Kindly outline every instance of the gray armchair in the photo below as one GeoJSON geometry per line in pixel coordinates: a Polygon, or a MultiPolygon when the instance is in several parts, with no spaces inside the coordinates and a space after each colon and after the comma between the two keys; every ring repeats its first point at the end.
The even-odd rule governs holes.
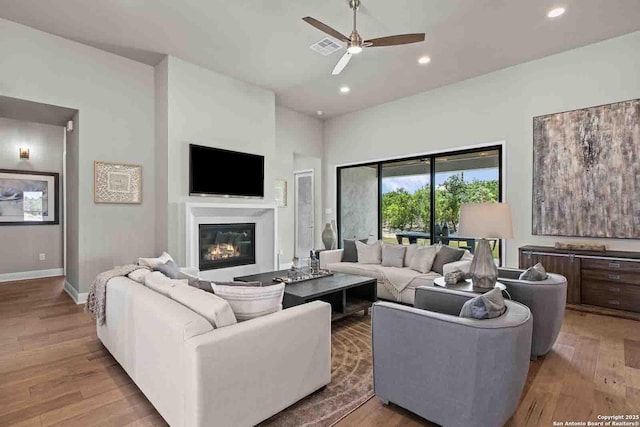
{"type": "Polygon", "coordinates": [[[541,281],[535,281],[519,280],[519,276],[524,270],[504,268],[499,268],[499,281],[507,287],[507,291],[513,300],[526,305],[531,311],[533,318],[533,330],[531,352],[531,359],[534,360],[550,351],[557,338],[563,322],[566,302],[567,282],[566,278],[562,275],[550,273],[548,279],[541,281]]]}
{"type": "Polygon", "coordinates": [[[375,302],[372,311],[372,331],[375,393],[385,403],[392,402],[438,424],[455,427],[479,426],[500,427],[515,413],[527,376],[531,343],[532,319],[528,308],[516,302],[506,301],[507,311],[499,318],[480,320],[457,317],[463,303],[474,295],[435,287],[421,287],[416,290],[416,307],[411,307],[389,302],[375,302]]]}

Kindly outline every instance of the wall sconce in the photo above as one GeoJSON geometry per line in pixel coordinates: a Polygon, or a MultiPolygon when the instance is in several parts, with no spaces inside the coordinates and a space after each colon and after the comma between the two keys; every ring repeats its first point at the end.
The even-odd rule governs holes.
{"type": "Polygon", "coordinates": [[[30,151],[29,148],[19,148],[19,155],[20,159],[29,159],[30,155],[30,151]]]}

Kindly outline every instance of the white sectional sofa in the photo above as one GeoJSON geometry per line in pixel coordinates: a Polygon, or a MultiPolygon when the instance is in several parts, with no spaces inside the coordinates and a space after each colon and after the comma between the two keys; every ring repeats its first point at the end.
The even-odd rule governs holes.
{"type": "Polygon", "coordinates": [[[304,397],[329,383],[331,379],[331,309],[329,304],[317,301],[217,329],[205,318],[174,300],[126,277],[117,277],[109,281],[107,286],[106,323],[96,328],[99,338],[158,411],[171,426],[252,426],[274,415],[304,397]]]}
{"type": "MultiPolygon", "coordinates": [[[[366,276],[377,279],[377,297],[381,299],[413,305],[415,297],[415,288],[422,286],[433,286],[433,281],[442,275],[434,271],[423,273],[410,269],[405,263],[405,267],[389,267],[378,264],[365,264],[357,262],[342,262],[343,254],[343,249],[320,251],[320,267],[335,272],[366,276]],[[402,277],[402,282],[409,282],[398,291],[398,286],[394,286],[394,277],[402,277]]],[[[457,269],[468,273],[473,256],[469,251],[465,250],[461,260],[443,265],[443,274],[457,269]]]]}

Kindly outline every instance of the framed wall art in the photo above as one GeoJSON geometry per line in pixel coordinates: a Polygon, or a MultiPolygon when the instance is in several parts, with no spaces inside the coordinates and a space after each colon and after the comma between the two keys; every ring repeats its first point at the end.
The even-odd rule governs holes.
{"type": "Polygon", "coordinates": [[[120,164],[94,161],[94,199],[95,203],[131,204],[138,204],[142,203],[142,166],[138,165],[120,164]]]}
{"type": "Polygon", "coordinates": [[[46,225],[59,224],[59,174],[55,173],[0,169],[0,225],[46,225]]]}
{"type": "Polygon", "coordinates": [[[533,168],[532,235],[570,236],[603,238],[640,238],[640,99],[535,117],[533,121],[533,168]]]}

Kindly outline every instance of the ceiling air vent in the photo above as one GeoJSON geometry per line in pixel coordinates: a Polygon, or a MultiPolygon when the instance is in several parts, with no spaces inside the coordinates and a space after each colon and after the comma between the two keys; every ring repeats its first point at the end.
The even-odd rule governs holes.
{"type": "Polygon", "coordinates": [[[343,46],[332,39],[328,37],[325,37],[318,42],[310,46],[311,49],[325,56],[327,56],[343,48],[343,46]]]}

